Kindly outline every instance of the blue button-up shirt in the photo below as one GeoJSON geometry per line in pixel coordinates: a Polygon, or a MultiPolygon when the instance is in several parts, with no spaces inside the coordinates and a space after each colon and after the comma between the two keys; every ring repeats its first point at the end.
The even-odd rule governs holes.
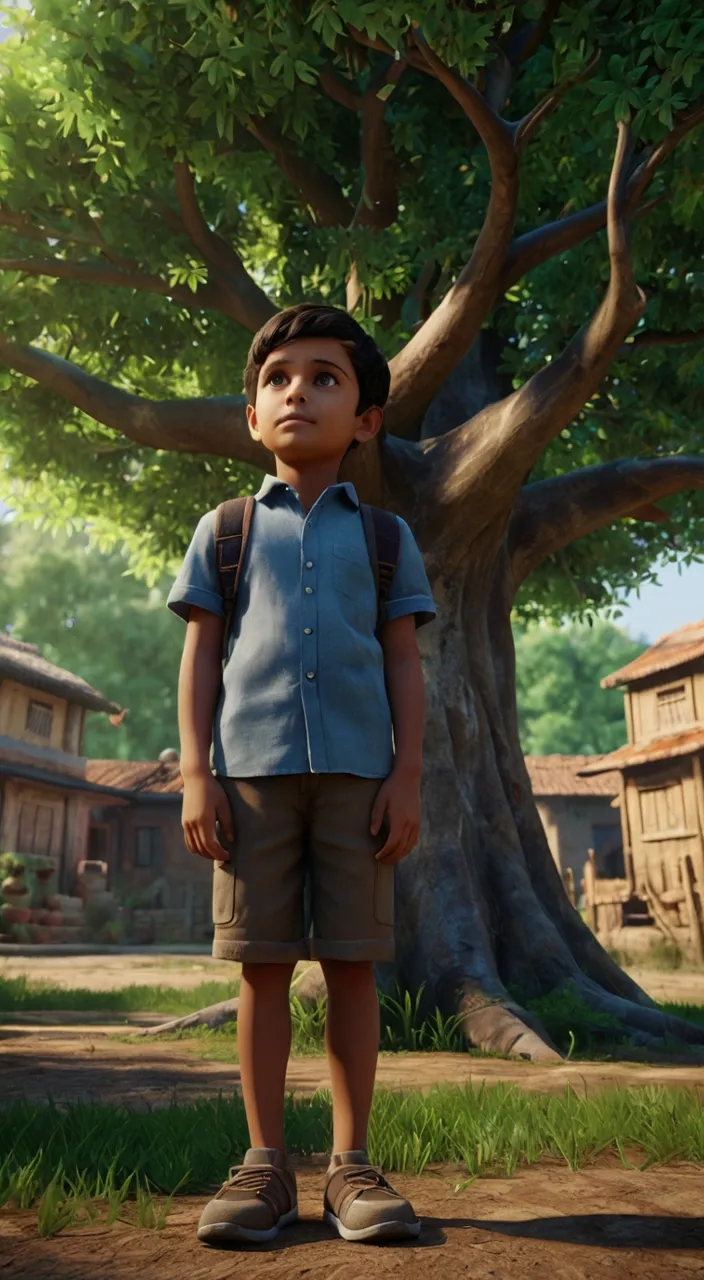
{"type": "MultiPolygon", "coordinates": [[[[306,773],[342,772],[367,777],[387,777],[393,764],[392,721],[385,683],[383,651],[375,635],[377,600],[357,494],[352,483],[339,483],[326,489],[306,515],[296,492],[280,480],[267,475],[256,499],[233,615],[213,731],[214,771],[235,777],[306,773]]],[[[225,616],[215,560],[215,510],[201,518],[167,602],[170,609],[186,620],[191,605],[225,616]]],[[[422,558],[408,525],[400,519],[400,554],[388,601],[388,620],[414,614],[418,626],[436,615],[422,558]]]]}

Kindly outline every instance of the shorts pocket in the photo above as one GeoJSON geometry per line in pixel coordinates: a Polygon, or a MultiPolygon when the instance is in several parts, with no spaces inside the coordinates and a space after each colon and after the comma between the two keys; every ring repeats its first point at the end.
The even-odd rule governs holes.
{"type": "Polygon", "coordinates": [[[215,861],[213,868],[213,888],[212,907],[213,925],[220,926],[234,923],[236,915],[236,879],[234,857],[226,861],[215,861]]]}
{"type": "Polygon", "coordinates": [[[391,927],[394,923],[394,864],[385,864],[375,859],[374,906],[374,915],[377,923],[391,927]]]}

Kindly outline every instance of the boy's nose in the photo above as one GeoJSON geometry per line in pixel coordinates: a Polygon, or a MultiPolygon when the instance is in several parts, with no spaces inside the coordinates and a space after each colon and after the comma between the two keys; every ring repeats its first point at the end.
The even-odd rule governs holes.
{"type": "Polygon", "coordinates": [[[301,403],[306,400],[304,389],[290,386],[287,398],[287,403],[301,403]]]}

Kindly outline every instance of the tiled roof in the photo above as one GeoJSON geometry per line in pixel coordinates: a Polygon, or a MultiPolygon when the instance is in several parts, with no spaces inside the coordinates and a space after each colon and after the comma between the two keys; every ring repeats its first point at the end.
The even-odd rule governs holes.
{"type": "Polygon", "coordinates": [[[619,793],[619,780],[618,773],[602,773],[596,777],[579,776],[583,767],[601,758],[587,755],[570,755],[552,754],[544,756],[526,756],[525,760],[531,782],[531,786],[534,796],[572,796],[576,797],[589,796],[612,798],[619,793]]]}
{"type": "Polygon", "coordinates": [[[6,678],[70,701],[89,709],[119,714],[122,709],[115,703],[111,702],[80,677],[44,659],[35,645],[17,640],[5,633],[0,632],[0,679],[6,678]]]}
{"type": "Polygon", "coordinates": [[[606,688],[628,683],[670,668],[678,666],[704,656],[704,618],[664,635],[641,655],[601,681],[602,687],[606,688]]]}
{"type": "Polygon", "coordinates": [[[704,750],[704,728],[697,728],[684,731],[674,735],[657,738],[647,744],[639,745],[629,744],[608,755],[594,759],[582,772],[593,774],[605,770],[622,769],[626,767],[692,754],[700,750],[704,750]]]}
{"type": "Polygon", "coordinates": [[[136,793],[167,794],[181,795],[183,784],[178,762],[102,760],[90,759],[86,761],[85,777],[88,782],[136,793]]]}

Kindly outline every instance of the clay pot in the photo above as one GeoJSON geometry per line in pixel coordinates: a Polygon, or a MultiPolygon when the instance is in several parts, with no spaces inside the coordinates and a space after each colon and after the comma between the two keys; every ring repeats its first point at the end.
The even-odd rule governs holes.
{"type": "Polygon", "coordinates": [[[23,907],[6,904],[2,908],[2,919],[3,925],[27,925],[31,918],[31,910],[27,907],[23,907]]]}
{"type": "Polygon", "coordinates": [[[44,922],[44,926],[55,927],[63,926],[64,918],[60,911],[47,910],[44,922]]]}

